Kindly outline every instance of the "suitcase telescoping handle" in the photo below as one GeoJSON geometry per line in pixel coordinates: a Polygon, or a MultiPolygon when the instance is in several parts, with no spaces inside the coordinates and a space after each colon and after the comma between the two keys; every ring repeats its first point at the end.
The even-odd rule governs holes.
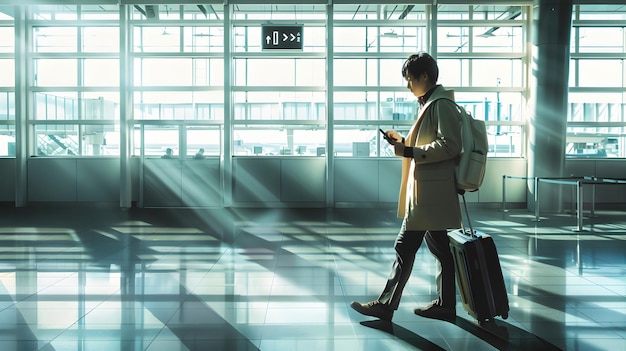
{"type": "MultiPolygon", "coordinates": [[[[461,196],[463,200],[464,210],[466,217],[470,230],[469,236],[477,238],[478,236],[476,233],[472,224],[471,218],[469,212],[464,194],[465,194],[465,190],[459,190],[458,192],[461,196]]],[[[464,223],[463,219],[463,217],[461,223],[462,229],[462,231],[465,235],[466,231],[464,223]]]]}

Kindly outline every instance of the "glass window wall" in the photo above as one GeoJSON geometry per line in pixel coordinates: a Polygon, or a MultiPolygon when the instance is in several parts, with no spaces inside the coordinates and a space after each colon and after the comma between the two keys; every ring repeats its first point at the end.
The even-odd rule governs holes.
{"type": "MultiPolygon", "coordinates": [[[[130,11],[129,32],[131,119],[142,125],[171,126],[178,132],[177,154],[190,156],[203,147],[207,155],[219,155],[224,146],[187,140],[206,136],[213,140],[233,140],[233,155],[324,155],[329,135],[336,151],[333,156],[391,157],[385,144],[380,144],[378,128],[408,129],[415,119],[418,106],[401,75],[402,63],[411,54],[424,50],[436,54],[440,68],[440,83],[455,91],[456,99],[477,118],[486,120],[494,146],[490,156],[523,156],[522,149],[526,82],[529,3],[524,6],[517,4],[460,5],[438,4],[436,10],[426,4],[334,4],[331,16],[327,16],[328,5],[306,4],[267,4],[191,5],[182,4],[124,5],[130,11]],[[264,50],[263,25],[301,25],[302,49],[264,50]],[[223,138],[225,118],[230,118],[233,136],[223,138]],[[230,6],[229,28],[225,27],[224,6],[230,6]],[[232,106],[224,107],[225,91],[230,94],[232,106]],[[333,73],[331,86],[326,81],[329,66],[333,73]],[[332,44],[327,42],[327,28],[332,28],[332,44]],[[432,17],[437,16],[437,29],[430,28],[432,17]],[[332,107],[327,107],[327,94],[332,94],[332,107]],[[363,152],[365,143],[370,143],[369,153],[363,152]],[[230,47],[225,46],[227,32],[230,36],[230,47]],[[228,59],[232,72],[224,71],[228,59]],[[332,48],[332,58],[327,53],[329,43],[332,48]],[[437,47],[430,41],[435,34],[437,47]]],[[[32,46],[29,52],[28,86],[33,95],[31,124],[41,136],[50,131],[68,136],[61,150],[77,148],[73,152],[50,151],[50,155],[118,155],[119,139],[120,43],[120,16],[119,5],[84,5],[29,5],[28,28],[32,35],[32,46]]],[[[0,124],[14,118],[13,22],[10,16],[0,17],[0,69],[11,74],[0,76],[0,124]]],[[[611,54],[623,52],[617,39],[602,43],[584,38],[603,37],[612,32],[591,25],[573,45],[582,53],[602,51],[611,54]]],[[[593,87],[595,57],[574,58],[579,73],[573,74],[578,87],[593,87]]],[[[620,57],[602,57],[616,71],[622,63],[620,57]]],[[[44,155],[49,148],[35,143],[31,146],[33,154],[44,155]]],[[[619,89],[621,78],[613,75],[605,86],[619,89]]],[[[150,153],[161,154],[159,146],[150,153]]]]}
{"type": "Polygon", "coordinates": [[[232,17],[234,41],[233,61],[233,145],[232,154],[236,156],[323,156],[325,152],[326,138],[326,6],[305,4],[285,5],[242,5],[234,6],[232,17]],[[301,40],[302,49],[264,49],[263,26],[270,22],[277,26],[298,24],[302,28],[287,28],[275,38],[279,41],[301,40]]]}
{"type": "MultiPolygon", "coordinates": [[[[146,157],[160,157],[170,148],[174,158],[193,156],[202,148],[205,157],[218,156],[222,149],[219,143],[223,140],[221,129],[225,116],[224,99],[224,21],[223,7],[211,5],[160,4],[156,5],[140,5],[129,7],[132,11],[130,23],[132,38],[132,70],[133,81],[130,88],[134,107],[132,114],[132,119],[143,122],[137,125],[133,138],[141,138],[141,125],[145,125],[143,137],[146,157]]],[[[140,156],[141,149],[139,140],[134,140],[133,155],[140,156]]]]}
{"type": "Polygon", "coordinates": [[[12,18],[9,14],[13,12],[13,8],[8,6],[0,6],[0,157],[15,156],[16,152],[15,127],[15,60],[14,56],[15,48],[15,41],[14,22],[12,18]]]}
{"type": "Polygon", "coordinates": [[[624,67],[626,56],[626,38],[624,20],[626,16],[626,10],[621,5],[575,5],[573,14],[574,18],[570,46],[569,100],[566,156],[574,158],[589,158],[626,157],[626,75],[624,67]]]}
{"type": "Polygon", "coordinates": [[[30,146],[29,154],[40,156],[82,156],[119,155],[119,36],[119,7],[110,5],[97,6],[89,5],[42,5],[32,7],[32,20],[28,22],[27,30],[32,33],[32,46],[30,50],[30,67],[28,76],[33,79],[26,82],[32,92],[32,118],[29,122],[33,128],[35,137],[30,146]]]}

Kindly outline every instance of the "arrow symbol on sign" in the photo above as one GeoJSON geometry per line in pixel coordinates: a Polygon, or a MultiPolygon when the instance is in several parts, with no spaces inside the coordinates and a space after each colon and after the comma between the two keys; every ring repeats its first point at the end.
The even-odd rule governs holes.
{"type": "Polygon", "coordinates": [[[266,44],[268,44],[268,46],[271,41],[271,37],[269,35],[265,37],[266,41],[266,44]]]}
{"type": "Polygon", "coordinates": [[[296,37],[293,33],[290,33],[291,37],[291,40],[289,41],[294,41],[296,37]]]}
{"type": "Polygon", "coordinates": [[[288,38],[287,34],[283,33],[283,41],[286,41],[288,38]]]}

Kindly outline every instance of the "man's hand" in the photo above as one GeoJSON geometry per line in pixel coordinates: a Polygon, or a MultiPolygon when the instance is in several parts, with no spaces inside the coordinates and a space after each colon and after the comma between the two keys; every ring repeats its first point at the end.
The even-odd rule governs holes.
{"type": "Polygon", "coordinates": [[[392,145],[394,146],[394,154],[399,157],[404,157],[405,155],[405,150],[406,146],[401,142],[396,142],[392,145]]]}
{"type": "Polygon", "coordinates": [[[387,137],[387,139],[390,144],[395,145],[395,143],[402,142],[403,138],[399,133],[394,130],[389,130],[384,132],[387,137]]]}

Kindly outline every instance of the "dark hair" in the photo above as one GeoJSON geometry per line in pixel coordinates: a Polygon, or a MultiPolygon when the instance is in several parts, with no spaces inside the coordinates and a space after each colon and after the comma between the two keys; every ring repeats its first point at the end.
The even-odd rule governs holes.
{"type": "Polygon", "coordinates": [[[438,81],[439,70],[436,61],[432,56],[425,52],[420,52],[412,55],[404,62],[402,69],[402,76],[406,78],[410,76],[417,78],[424,73],[428,74],[427,75],[429,80],[434,84],[438,81]]]}

